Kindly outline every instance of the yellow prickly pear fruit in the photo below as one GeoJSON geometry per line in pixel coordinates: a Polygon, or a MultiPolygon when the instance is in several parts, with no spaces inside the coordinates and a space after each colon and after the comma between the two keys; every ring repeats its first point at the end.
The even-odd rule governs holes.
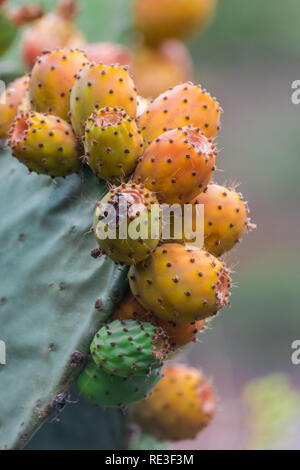
{"type": "Polygon", "coordinates": [[[230,279],[228,271],[222,262],[209,253],[196,247],[177,244],[166,244],[158,247],[152,255],[142,263],[131,267],[128,275],[131,291],[141,305],[147,310],[153,313],[161,319],[178,323],[185,323],[203,320],[214,315],[228,303],[229,295],[230,279]]]}
{"type": "Polygon", "coordinates": [[[22,101],[28,89],[29,78],[27,75],[17,79],[10,83],[0,98],[0,139],[5,139],[16,115],[18,111],[18,108],[22,101]]]}
{"type": "Polygon", "coordinates": [[[152,435],[161,440],[180,441],[178,440],[192,439],[210,423],[215,413],[215,396],[213,388],[202,372],[190,367],[182,365],[177,365],[163,368],[163,377],[154,388],[151,395],[139,403],[135,404],[131,406],[133,420],[138,423],[143,431],[152,435]]]}

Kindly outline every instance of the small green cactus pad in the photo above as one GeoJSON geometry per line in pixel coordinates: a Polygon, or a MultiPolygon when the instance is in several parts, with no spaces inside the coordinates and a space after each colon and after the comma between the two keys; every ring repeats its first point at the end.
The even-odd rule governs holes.
{"type": "Polygon", "coordinates": [[[154,193],[144,188],[144,185],[140,185],[133,183],[124,184],[117,188],[112,187],[106,196],[97,205],[94,216],[94,224],[93,229],[99,246],[104,254],[108,255],[111,259],[117,263],[130,265],[138,263],[148,258],[156,248],[159,242],[161,231],[161,213],[159,205],[154,193]],[[135,234],[133,234],[131,230],[133,226],[135,234]]]}
{"type": "Polygon", "coordinates": [[[123,408],[130,404],[141,400],[149,395],[154,387],[162,377],[161,373],[161,369],[156,369],[148,376],[132,376],[128,378],[120,377],[115,375],[109,374],[97,366],[91,359],[77,380],[77,386],[81,395],[90,403],[96,406],[109,407],[118,407],[123,408]]]}
{"type": "Polygon", "coordinates": [[[143,376],[147,375],[151,371],[160,368],[167,355],[166,337],[161,328],[154,327],[152,324],[132,320],[122,321],[116,320],[101,328],[95,336],[91,346],[91,350],[92,356],[96,364],[102,366],[105,371],[123,377],[128,377],[132,375],[143,376]]]}
{"type": "Polygon", "coordinates": [[[138,158],[143,154],[144,143],[142,135],[136,124],[136,120],[123,111],[118,108],[106,107],[94,112],[87,121],[85,131],[84,144],[87,162],[97,176],[102,179],[119,181],[134,171],[137,164],[138,158]]]}
{"type": "Polygon", "coordinates": [[[48,177],[34,174],[28,175],[26,169],[7,152],[0,152],[0,169],[1,181],[0,212],[3,222],[0,232],[0,255],[3,275],[0,286],[0,340],[6,343],[6,364],[0,366],[0,449],[23,448],[32,436],[47,419],[55,406],[55,397],[67,388],[72,380],[80,373],[83,356],[87,354],[94,335],[109,316],[126,285],[124,268],[117,267],[106,257],[96,261],[89,254],[94,245],[94,236],[88,233],[93,212],[93,203],[106,189],[87,167],[78,175],[72,175],[66,180],[58,178],[55,185],[48,177]]]}

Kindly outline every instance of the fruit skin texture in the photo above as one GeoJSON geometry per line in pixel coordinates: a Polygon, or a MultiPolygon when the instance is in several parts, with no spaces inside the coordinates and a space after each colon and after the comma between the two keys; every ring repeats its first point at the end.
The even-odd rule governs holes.
{"type": "Polygon", "coordinates": [[[142,306],[164,320],[173,321],[177,323],[184,323],[202,320],[217,314],[218,311],[228,303],[230,282],[228,271],[222,262],[207,252],[193,246],[186,246],[178,244],[166,244],[158,247],[152,256],[141,264],[131,267],[128,274],[131,291],[142,306]]]}
{"type": "Polygon", "coordinates": [[[28,88],[29,78],[26,74],[25,76],[17,79],[10,83],[7,88],[5,92],[5,104],[0,104],[0,139],[6,139],[7,135],[13,121],[18,111],[18,108],[22,101],[25,95],[28,88]]]}
{"type": "Polygon", "coordinates": [[[168,352],[165,336],[161,328],[156,328],[149,323],[139,322],[134,320],[120,321],[116,320],[101,328],[95,336],[91,346],[91,353],[95,363],[108,373],[116,375],[119,377],[140,376],[146,377],[152,371],[160,368],[168,352]]]}
{"type": "Polygon", "coordinates": [[[177,324],[173,322],[162,320],[146,310],[137,301],[130,292],[122,301],[114,313],[111,319],[114,320],[127,320],[132,319],[144,322],[149,322],[154,325],[163,329],[167,336],[170,348],[172,350],[183,347],[189,343],[196,340],[197,336],[204,328],[204,321],[200,321],[192,323],[187,323],[177,324]]]}
{"type": "Polygon", "coordinates": [[[40,112],[49,112],[58,116],[65,120],[69,119],[68,117],[70,109],[70,90],[74,84],[76,75],[88,61],[84,53],[78,50],[58,49],[51,52],[47,52],[38,58],[32,70],[29,86],[29,94],[33,110],[40,112]]]}
{"type": "Polygon", "coordinates": [[[83,48],[88,58],[89,62],[94,62],[97,64],[104,64],[108,65],[115,64],[119,64],[125,66],[129,66],[129,70],[133,72],[133,60],[132,56],[130,52],[126,47],[121,45],[108,42],[99,42],[85,45],[83,48]]]}
{"type": "Polygon", "coordinates": [[[137,86],[138,91],[142,96],[155,98],[170,87],[177,85],[179,83],[188,81],[193,79],[193,67],[191,57],[186,47],[181,41],[173,40],[166,40],[156,48],[145,45],[135,50],[134,55],[134,80],[137,86]]]}
{"type": "Polygon", "coordinates": [[[204,26],[211,18],[215,10],[217,0],[135,0],[133,4],[133,15],[136,28],[144,35],[147,42],[152,43],[158,43],[167,38],[184,38],[197,30],[201,30],[204,26]]]}
{"type": "Polygon", "coordinates": [[[187,203],[201,191],[204,191],[211,178],[215,168],[216,152],[215,146],[209,142],[207,138],[196,128],[185,128],[168,131],[161,135],[148,146],[136,169],[134,176],[134,180],[139,183],[143,183],[150,190],[156,192],[159,200],[165,203],[172,204],[176,203],[181,204],[187,203]]]}
{"type": "Polygon", "coordinates": [[[36,22],[24,32],[21,42],[21,52],[23,63],[28,69],[32,68],[37,58],[41,55],[44,50],[54,50],[60,48],[70,48],[81,47],[85,42],[83,34],[77,30],[73,20],[77,12],[76,3],[72,0],[63,0],[59,2],[57,11],[49,13],[36,22]]]}
{"type": "Polygon", "coordinates": [[[217,135],[220,125],[221,109],[219,103],[206,91],[202,89],[200,85],[194,85],[188,82],[176,86],[160,95],[153,101],[145,112],[139,117],[138,124],[144,135],[146,141],[151,141],[167,130],[184,126],[189,125],[196,127],[203,131],[206,137],[213,138],[217,135]]]}
{"type": "Polygon", "coordinates": [[[8,143],[12,150],[12,154],[22,163],[28,167],[30,171],[33,171],[39,174],[45,174],[54,177],[65,176],[78,171],[80,167],[78,143],[71,127],[68,123],[53,115],[42,114],[32,111],[26,114],[20,114],[14,122],[9,133],[9,138],[8,143]]]}
{"type": "MultiPolygon", "coordinates": [[[[235,191],[233,189],[215,184],[209,184],[205,192],[198,195],[195,199],[191,201],[195,209],[197,204],[204,204],[204,248],[212,254],[218,257],[230,250],[238,243],[245,232],[255,228],[255,225],[250,222],[247,204],[244,202],[242,194],[235,191]]],[[[184,241],[190,244],[194,242],[183,237],[180,241],[184,241]]],[[[193,216],[193,230],[195,230],[195,220],[193,216]]]]}
{"type": "Polygon", "coordinates": [[[83,371],[77,380],[77,387],[81,395],[91,404],[96,406],[111,407],[116,407],[123,408],[135,402],[142,400],[150,394],[153,388],[159,381],[162,377],[161,373],[161,369],[157,369],[151,372],[150,376],[132,376],[128,378],[120,377],[107,373],[91,360],[85,367],[83,371]]]}
{"type": "Polygon", "coordinates": [[[140,262],[147,258],[155,249],[159,242],[161,227],[161,220],[158,220],[156,237],[152,238],[151,227],[151,217],[157,217],[161,218],[161,214],[153,211],[159,210],[157,198],[142,185],[137,185],[133,183],[123,184],[120,187],[111,189],[97,205],[95,212],[93,229],[98,243],[102,251],[117,263],[124,264],[132,264],[140,262]],[[132,221],[146,230],[146,236],[142,236],[137,239],[130,238],[129,228],[132,221]],[[105,216],[106,212],[113,209],[116,211],[112,214],[117,216],[116,224],[109,222],[110,217],[105,216]],[[120,204],[120,199],[124,205],[124,214],[123,216],[120,204]],[[104,239],[100,238],[102,233],[106,233],[108,237],[104,239]],[[122,218],[127,215],[127,227],[123,227],[126,220],[122,218]],[[121,238],[123,233],[125,237],[121,238]]]}
{"type": "Polygon", "coordinates": [[[215,396],[213,388],[209,382],[201,372],[193,368],[182,365],[163,367],[163,378],[155,387],[150,397],[136,404],[131,407],[133,420],[138,423],[143,431],[152,435],[161,440],[165,440],[176,441],[195,438],[198,433],[209,424],[213,417],[215,410],[215,396]]]}
{"type": "Polygon", "coordinates": [[[107,180],[121,179],[133,172],[137,164],[137,161],[143,152],[144,144],[143,138],[140,131],[137,127],[136,120],[132,118],[118,108],[105,107],[99,111],[94,111],[86,123],[84,143],[86,158],[89,165],[98,177],[107,180]]]}
{"type": "Polygon", "coordinates": [[[95,64],[92,63],[84,67],[77,77],[71,93],[71,117],[73,128],[78,136],[84,135],[85,123],[95,109],[100,109],[107,106],[123,108],[132,117],[136,118],[137,106],[137,96],[134,84],[130,76],[126,66],[95,64]]]}

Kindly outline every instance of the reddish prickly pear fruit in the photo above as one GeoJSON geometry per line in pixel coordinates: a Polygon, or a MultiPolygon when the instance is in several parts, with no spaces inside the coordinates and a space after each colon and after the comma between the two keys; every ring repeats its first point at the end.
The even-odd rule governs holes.
{"type": "Polygon", "coordinates": [[[60,48],[70,48],[81,47],[85,41],[82,33],[78,31],[73,21],[77,11],[77,3],[73,0],[61,0],[58,5],[57,10],[46,15],[36,22],[24,32],[21,43],[21,49],[22,59],[25,66],[31,70],[37,58],[41,55],[44,50],[54,50],[60,48]]]}
{"type": "Polygon", "coordinates": [[[78,136],[83,136],[85,128],[85,123],[95,109],[100,109],[107,106],[123,108],[131,116],[135,118],[137,110],[137,96],[134,84],[130,76],[126,66],[95,64],[89,64],[83,68],[77,77],[71,93],[71,117],[73,128],[78,136]]]}
{"type": "Polygon", "coordinates": [[[126,47],[121,45],[108,42],[99,42],[85,45],[83,48],[88,58],[89,62],[94,62],[97,64],[104,64],[108,65],[115,64],[119,64],[125,66],[127,65],[132,72],[133,68],[133,59],[130,52],[126,47]]]}
{"type": "Polygon", "coordinates": [[[9,84],[6,90],[1,98],[0,111],[0,139],[7,139],[7,134],[16,115],[18,111],[18,108],[22,101],[25,95],[28,88],[29,78],[26,74],[26,76],[19,78],[15,80],[9,84]]]}
{"type": "Polygon", "coordinates": [[[41,174],[45,174],[53,177],[66,176],[79,170],[80,165],[78,143],[71,126],[66,122],[59,118],[53,115],[41,114],[32,111],[26,114],[20,114],[15,120],[9,132],[9,144],[12,150],[12,154],[31,171],[41,174]]]}
{"type": "Polygon", "coordinates": [[[90,118],[86,121],[86,125],[84,143],[86,158],[89,165],[98,177],[107,180],[121,179],[132,173],[137,164],[137,161],[143,152],[144,144],[143,138],[140,131],[137,127],[136,120],[132,118],[118,108],[105,107],[99,111],[94,111],[90,118]]]}
{"type": "Polygon", "coordinates": [[[181,41],[173,40],[168,40],[161,44],[156,48],[145,46],[136,49],[134,56],[134,78],[138,92],[143,96],[154,98],[169,88],[179,83],[185,82],[193,79],[193,69],[192,60],[188,50],[181,41]]]}
{"type": "Polygon", "coordinates": [[[151,396],[136,404],[131,407],[134,421],[140,425],[143,431],[152,435],[161,440],[168,440],[175,441],[195,438],[198,433],[209,424],[214,415],[216,405],[214,391],[211,385],[202,372],[190,367],[182,365],[177,365],[163,368],[163,377],[153,390],[151,396]]]}
{"type": "Polygon", "coordinates": [[[129,279],[131,291],[144,308],[152,312],[161,319],[178,323],[184,323],[202,320],[214,315],[228,303],[230,282],[229,274],[224,264],[219,260],[209,253],[194,246],[185,246],[178,244],[166,244],[158,247],[151,257],[141,264],[131,267],[129,273],[129,279]]]}
{"type": "Polygon", "coordinates": [[[29,95],[33,109],[39,112],[48,112],[56,115],[67,121],[70,108],[70,91],[75,81],[77,73],[85,66],[88,61],[84,53],[78,50],[58,49],[54,51],[45,53],[38,58],[32,70],[29,86],[29,95]]]}
{"type": "Polygon", "coordinates": [[[207,138],[203,135],[198,128],[192,128],[186,127],[169,131],[161,135],[148,146],[136,169],[134,176],[135,181],[142,183],[150,190],[155,191],[160,201],[170,204],[177,203],[183,204],[188,202],[201,191],[205,190],[211,178],[215,168],[216,150],[214,145],[209,142],[207,138]]]}
{"type": "Polygon", "coordinates": [[[135,0],[133,4],[133,16],[136,29],[142,33],[148,43],[155,44],[160,43],[162,40],[170,38],[184,38],[197,30],[201,30],[206,23],[210,20],[215,10],[217,0],[135,0]]]}
{"type": "Polygon", "coordinates": [[[15,24],[17,28],[20,28],[26,24],[30,23],[42,17],[44,12],[40,5],[36,4],[31,4],[9,9],[6,12],[9,19],[15,24]]]}
{"type": "MultiPolygon", "coordinates": [[[[255,228],[255,225],[250,222],[247,204],[244,202],[242,194],[235,191],[233,189],[215,184],[209,184],[205,192],[198,195],[195,199],[190,202],[193,204],[192,226],[194,231],[196,228],[195,212],[197,204],[204,204],[204,245],[205,249],[215,256],[220,256],[224,253],[230,250],[238,243],[245,232],[255,228]]],[[[190,244],[195,241],[183,237],[180,241],[184,241],[190,244]]]]}
{"type": "Polygon", "coordinates": [[[189,125],[196,127],[203,131],[206,137],[213,138],[217,135],[220,124],[221,109],[219,103],[206,91],[201,88],[200,85],[194,85],[190,83],[184,83],[173,88],[163,93],[153,101],[145,112],[139,118],[139,126],[143,133],[146,140],[151,141],[167,130],[184,126],[189,125]]]}
{"type": "Polygon", "coordinates": [[[196,340],[198,335],[204,326],[204,321],[199,321],[192,324],[188,323],[176,324],[174,321],[170,322],[160,319],[143,308],[141,304],[139,304],[133,295],[130,292],[122,301],[112,316],[112,320],[126,320],[133,319],[144,322],[149,322],[156,326],[161,327],[168,337],[169,345],[172,350],[182,347],[191,342],[196,340]]]}
{"type": "Polygon", "coordinates": [[[131,183],[126,184],[124,182],[119,188],[112,187],[109,192],[98,204],[95,212],[93,229],[101,250],[117,263],[130,265],[141,262],[149,256],[154,251],[158,244],[161,232],[161,215],[158,202],[155,196],[142,185],[131,183]]]}

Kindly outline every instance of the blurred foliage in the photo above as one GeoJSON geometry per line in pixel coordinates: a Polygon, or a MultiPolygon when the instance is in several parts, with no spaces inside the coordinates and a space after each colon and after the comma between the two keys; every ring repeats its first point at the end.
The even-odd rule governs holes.
{"type": "Polygon", "coordinates": [[[129,450],[166,450],[170,449],[170,443],[166,441],[160,441],[146,433],[138,432],[133,438],[130,443],[129,446],[129,450]]]}
{"type": "Polygon", "coordinates": [[[299,420],[300,406],[300,396],[299,392],[295,390],[287,375],[274,373],[264,377],[253,380],[246,385],[243,392],[243,399],[249,411],[247,421],[247,425],[249,433],[249,439],[247,447],[250,449],[259,449],[274,448],[279,442],[284,440],[293,422],[299,420]]]}

